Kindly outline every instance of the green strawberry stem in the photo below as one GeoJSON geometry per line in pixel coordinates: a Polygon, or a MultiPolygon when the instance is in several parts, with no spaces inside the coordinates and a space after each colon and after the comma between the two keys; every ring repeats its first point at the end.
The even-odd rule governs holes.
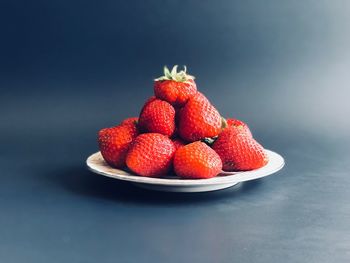
{"type": "Polygon", "coordinates": [[[201,141],[205,143],[209,146],[210,146],[216,141],[217,137],[218,136],[214,137],[211,137],[213,138],[207,137],[205,138],[201,140],[201,141]]]}
{"type": "Polygon", "coordinates": [[[225,129],[228,125],[226,119],[223,117],[221,117],[221,122],[222,120],[221,127],[223,129],[225,129]]]}
{"type": "Polygon", "coordinates": [[[195,79],[195,77],[188,74],[187,73],[187,68],[188,67],[184,66],[184,69],[178,72],[177,71],[178,65],[175,65],[170,72],[167,66],[164,66],[164,75],[160,77],[155,79],[155,81],[159,81],[172,80],[179,82],[187,82],[195,79]]]}

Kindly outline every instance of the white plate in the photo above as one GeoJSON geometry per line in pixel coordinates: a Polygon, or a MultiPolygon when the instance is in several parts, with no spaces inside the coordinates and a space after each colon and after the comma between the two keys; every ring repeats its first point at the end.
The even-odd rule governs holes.
{"type": "Polygon", "coordinates": [[[86,164],[90,170],[98,174],[117,179],[131,182],[140,187],[153,190],[173,192],[201,192],[217,190],[227,188],[242,182],[261,178],[272,174],[280,170],[284,165],[284,160],[282,156],[270,150],[266,150],[269,157],[269,163],[262,168],[250,171],[229,173],[221,174],[216,177],[208,179],[184,179],[174,176],[168,176],[161,178],[141,177],[124,170],[114,168],[110,166],[104,161],[100,152],[95,153],[88,157],[86,164]]]}

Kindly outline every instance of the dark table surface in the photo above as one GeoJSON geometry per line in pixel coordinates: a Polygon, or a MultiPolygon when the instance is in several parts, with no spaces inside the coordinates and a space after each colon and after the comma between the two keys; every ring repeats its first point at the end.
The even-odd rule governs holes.
{"type": "Polygon", "coordinates": [[[161,5],[156,1],[107,1],[103,3],[68,1],[25,3],[4,1],[1,10],[2,40],[0,44],[0,166],[0,262],[224,262],[350,262],[350,161],[349,114],[350,60],[349,3],[345,1],[262,2],[255,1],[202,1],[166,1],[161,5]],[[97,150],[96,133],[100,128],[113,125],[124,118],[137,115],[142,104],[152,93],[152,78],[160,76],[162,64],[186,64],[197,79],[198,88],[207,95],[222,114],[243,119],[248,123],[259,142],[284,156],[287,165],[279,173],[263,179],[244,183],[225,190],[205,193],[165,193],[143,190],[126,183],[93,174],[85,168],[85,159],[97,150]]]}

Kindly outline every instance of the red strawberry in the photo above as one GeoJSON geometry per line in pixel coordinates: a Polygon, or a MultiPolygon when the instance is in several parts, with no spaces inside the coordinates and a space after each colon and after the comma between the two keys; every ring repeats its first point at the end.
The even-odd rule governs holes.
{"type": "Polygon", "coordinates": [[[194,179],[202,179],[214,177],[220,173],[222,168],[222,162],[218,154],[212,149],[204,143],[197,141],[184,146],[178,149],[175,154],[174,161],[174,167],[175,173],[179,176],[183,178],[194,179]]]}
{"type": "Polygon", "coordinates": [[[227,127],[234,127],[236,129],[237,133],[243,133],[251,137],[252,137],[252,134],[247,124],[242,121],[241,121],[237,119],[229,118],[230,119],[226,119],[227,127]]]}
{"type": "Polygon", "coordinates": [[[180,138],[176,138],[172,140],[175,146],[176,150],[185,145],[187,144],[180,138]]]}
{"type": "Polygon", "coordinates": [[[152,96],[148,98],[144,104],[141,110],[142,113],[143,110],[148,104],[157,99],[155,96],[152,96]]]}
{"type": "Polygon", "coordinates": [[[129,117],[131,118],[124,119],[120,124],[120,126],[126,126],[130,128],[134,132],[138,133],[138,117],[129,117]]]}
{"type": "Polygon", "coordinates": [[[241,171],[257,169],[266,165],[268,161],[268,157],[263,147],[254,139],[248,135],[237,132],[234,127],[229,127],[220,133],[217,139],[214,143],[212,147],[217,152],[221,159],[223,164],[223,170],[228,171],[241,171]]]}
{"type": "Polygon", "coordinates": [[[138,136],[133,142],[128,152],[126,159],[126,163],[129,169],[139,175],[149,177],[158,177],[166,174],[170,171],[172,164],[174,154],[176,150],[174,145],[172,141],[167,137],[161,134],[157,133],[146,133],[138,136]]]}
{"type": "Polygon", "coordinates": [[[151,101],[147,101],[140,114],[139,121],[139,128],[144,132],[160,133],[165,135],[170,136],[174,133],[175,129],[175,111],[174,107],[167,102],[157,99],[151,101]]]}
{"type": "Polygon", "coordinates": [[[120,168],[125,166],[125,161],[126,155],[130,145],[133,140],[137,135],[137,130],[126,125],[122,125],[109,128],[105,128],[99,131],[98,138],[99,147],[102,155],[106,162],[113,167],[120,168]]]}
{"type": "Polygon", "coordinates": [[[194,97],[195,97],[196,100],[200,100],[203,101],[201,100],[205,101],[209,101],[207,97],[202,93],[198,91],[197,91],[194,97]]]}
{"type": "Polygon", "coordinates": [[[177,65],[170,71],[165,65],[164,70],[164,76],[158,77],[160,78],[155,79],[154,88],[154,92],[156,97],[160,99],[164,100],[175,106],[182,106],[186,103],[188,99],[195,95],[197,90],[196,85],[194,81],[194,77],[186,73],[187,70],[185,66],[183,71],[177,72],[177,65]]]}
{"type": "Polygon", "coordinates": [[[178,129],[179,135],[186,141],[192,142],[195,141],[200,140],[206,137],[215,137],[220,133],[221,129],[221,117],[219,113],[213,105],[207,100],[203,94],[199,93],[188,100],[188,101],[181,111],[179,118],[179,122],[178,129]]]}
{"type": "Polygon", "coordinates": [[[138,123],[138,117],[131,117],[126,119],[125,119],[119,124],[122,125],[133,125],[138,123]]]}

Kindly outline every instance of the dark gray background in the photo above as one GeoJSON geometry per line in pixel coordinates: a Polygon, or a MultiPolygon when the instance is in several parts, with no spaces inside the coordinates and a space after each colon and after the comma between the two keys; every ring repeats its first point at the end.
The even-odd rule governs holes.
{"type": "Polygon", "coordinates": [[[0,1],[0,165],[0,262],[281,262],[350,262],[350,182],[349,165],[350,29],[350,1],[345,1],[66,1],[0,1]],[[218,192],[195,194],[176,194],[151,192],[95,175],[86,170],[84,164],[86,157],[97,150],[96,133],[100,128],[113,125],[127,117],[137,115],[143,103],[152,93],[152,79],[159,76],[164,64],[186,64],[192,74],[196,76],[199,89],[206,94],[224,116],[241,118],[248,123],[257,139],[267,148],[277,151],[285,157],[287,166],[277,175],[218,192]]]}

